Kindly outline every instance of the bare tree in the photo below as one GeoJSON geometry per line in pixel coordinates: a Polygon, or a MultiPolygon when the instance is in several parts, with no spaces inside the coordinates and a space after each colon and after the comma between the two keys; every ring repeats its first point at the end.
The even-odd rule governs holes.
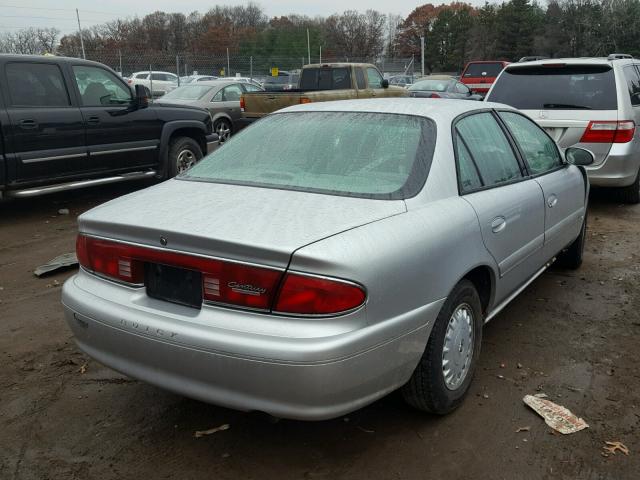
{"type": "Polygon", "coordinates": [[[58,39],[60,31],[54,28],[35,28],[31,27],[13,32],[8,32],[0,35],[0,48],[3,53],[28,54],[36,54],[55,53],[58,39]]]}

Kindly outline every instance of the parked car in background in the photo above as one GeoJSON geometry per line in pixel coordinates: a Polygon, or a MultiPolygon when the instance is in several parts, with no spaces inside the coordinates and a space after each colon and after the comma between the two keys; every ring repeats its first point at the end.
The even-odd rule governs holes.
{"type": "Polygon", "coordinates": [[[542,56],[523,56],[525,57],[521,57],[518,61],[519,63],[526,62],[541,60],[547,59],[550,57],[542,56]]]}
{"type": "Polygon", "coordinates": [[[500,61],[472,61],[467,64],[461,75],[461,82],[468,86],[474,93],[485,95],[489,90],[492,84],[500,73],[510,62],[500,61]]]}
{"type": "Polygon", "coordinates": [[[180,77],[180,85],[192,83],[193,82],[210,81],[218,79],[218,77],[210,75],[201,75],[195,74],[197,75],[193,75],[185,77],[180,77]]]}
{"type": "MultiPolygon", "coordinates": [[[[583,168],[568,164],[553,140],[529,118],[504,105],[453,100],[425,101],[398,98],[314,103],[290,107],[255,123],[178,178],[106,203],[79,216],[77,255],[82,268],[64,284],[62,296],[66,319],[80,348],[101,363],[125,374],[193,398],[237,409],[261,411],[278,417],[317,420],[344,415],[400,388],[410,406],[443,415],[460,405],[470,385],[480,352],[483,326],[557,258],[573,268],[579,267],[584,249],[588,184],[583,168]]],[[[588,164],[594,157],[583,149],[567,149],[566,159],[588,164]]]]}
{"type": "Polygon", "coordinates": [[[169,178],[193,164],[217,144],[209,114],[202,109],[177,105],[160,107],[148,105],[143,85],[136,85],[135,92],[112,70],[102,64],[73,58],[48,56],[0,55],[0,89],[3,98],[0,112],[3,151],[0,157],[0,197],[26,197],[95,185],[145,178],[169,178]]]}
{"type": "Polygon", "coordinates": [[[285,91],[297,89],[299,80],[299,74],[282,71],[276,76],[270,76],[265,79],[262,85],[265,91],[285,91]]]}
{"type": "Polygon", "coordinates": [[[393,86],[408,87],[414,83],[414,77],[411,75],[396,75],[388,78],[389,84],[393,86]]]}
{"type": "Polygon", "coordinates": [[[640,139],[635,127],[640,124],[640,60],[616,55],[606,58],[589,58],[555,59],[509,65],[498,78],[488,96],[488,100],[507,104],[518,108],[542,126],[562,147],[579,146],[594,152],[596,162],[587,168],[591,185],[617,188],[623,201],[630,203],[640,203],[640,139]]]}
{"type": "Polygon", "coordinates": [[[219,79],[230,80],[232,80],[240,83],[251,84],[262,88],[262,86],[255,78],[236,76],[229,76],[227,77],[219,77],[219,79]]]}
{"type": "Polygon", "coordinates": [[[423,77],[408,87],[409,97],[426,98],[445,98],[475,100],[483,100],[481,95],[472,93],[470,89],[462,83],[449,76],[443,75],[431,75],[423,77]]]}
{"type": "Polygon", "coordinates": [[[389,86],[388,82],[374,65],[370,64],[348,63],[335,63],[333,64],[313,64],[305,65],[301,72],[298,88],[285,92],[269,92],[249,93],[242,96],[241,107],[243,111],[243,123],[250,123],[270,113],[288,106],[305,103],[322,102],[333,100],[380,97],[396,97],[409,96],[405,88],[389,86]]]}
{"type": "Polygon", "coordinates": [[[170,72],[156,71],[145,71],[141,72],[134,72],[129,78],[128,82],[130,86],[141,85],[148,89],[150,93],[153,97],[158,97],[163,95],[172,90],[178,86],[178,76],[170,72]]]}
{"type": "Polygon", "coordinates": [[[263,91],[263,89],[252,84],[236,82],[234,78],[227,80],[222,80],[195,82],[176,88],[155,102],[161,105],[190,105],[204,108],[210,112],[213,123],[213,131],[218,134],[220,143],[224,143],[234,133],[240,128],[238,121],[241,117],[240,98],[244,93],[263,91]]]}

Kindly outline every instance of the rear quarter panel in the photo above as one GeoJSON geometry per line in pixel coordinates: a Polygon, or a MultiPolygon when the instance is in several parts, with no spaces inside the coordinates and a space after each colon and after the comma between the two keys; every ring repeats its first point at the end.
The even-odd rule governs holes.
{"type": "MultiPolygon", "coordinates": [[[[479,265],[494,265],[493,260],[484,247],[475,213],[468,203],[458,196],[432,202],[398,215],[353,229],[306,246],[296,251],[292,257],[290,269],[348,279],[364,285],[367,291],[366,315],[368,325],[388,321],[445,298],[454,286],[467,272],[479,265]]],[[[417,319],[416,328],[429,319],[417,319]]]]}

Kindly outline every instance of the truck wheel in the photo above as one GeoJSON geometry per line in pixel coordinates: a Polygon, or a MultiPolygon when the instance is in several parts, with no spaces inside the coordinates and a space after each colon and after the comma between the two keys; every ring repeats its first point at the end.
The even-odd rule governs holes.
{"type": "Polygon", "coordinates": [[[203,156],[201,148],[197,141],[189,137],[177,137],[171,141],[169,146],[167,178],[171,178],[185,171],[199,161],[203,156]]]}
{"type": "Polygon", "coordinates": [[[219,139],[219,143],[222,144],[229,139],[232,133],[232,127],[230,122],[227,119],[221,118],[216,120],[213,125],[213,129],[214,133],[218,134],[219,139]]]}
{"type": "Polygon", "coordinates": [[[474,285],[469,280],[462,280],[455,287],[446,300],[436,320],[421,359],[408,383],[401,390],[406,403],[418,409],[437,414],[445,414],[451,412],[460,405],[470,385],[480,352],[483,320],[480,298],[474,285]]]}
{"type": "Polygon", "coordinates": [[[557,259],[557,264],[562,267],[569,269],[577,269],[582,265],[586,234],[587,217],[585,213],[585,216],[581,230],[581,231],[578,237],[565,251],[561,252],[557,259]]]}
{"type": "Polygon", "coordinates": [[[626,187],[621,188],[620,191],[621,200],[625,203],[630,204],[636,204],[640,203],[640,170],[635,179],[634,183],[626,187]]]}

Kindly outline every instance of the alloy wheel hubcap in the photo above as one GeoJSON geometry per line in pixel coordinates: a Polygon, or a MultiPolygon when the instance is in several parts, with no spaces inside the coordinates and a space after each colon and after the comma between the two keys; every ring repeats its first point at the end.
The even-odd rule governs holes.
{"type": "Polygon", "coordinates": [[[228,139],[230,137],[231,131],[230,127],[224,122],[220,122],[217,126],[216,128],[216,132],[218,135],[220,143],[222,143],[228,139]]]}
{"type": "Polygon", "coordinates": [[[473,312],[470,306],[466,303],[458,306],[451,316],[446,330],[443,348],[442,361],[442,368],[445,385],[449,390],[456,390],[464,381],[468,373],[473,354],[474,334],[474,329],[473,312]]]}
{"type": "Polygon", "coordinates": [[[185,150],[180,151],[177,157],[177,172],[181,173],[185,171],[196,163],[197,159],[195,155],[192,151],[188,149],[183,149],[185,150]]]}

